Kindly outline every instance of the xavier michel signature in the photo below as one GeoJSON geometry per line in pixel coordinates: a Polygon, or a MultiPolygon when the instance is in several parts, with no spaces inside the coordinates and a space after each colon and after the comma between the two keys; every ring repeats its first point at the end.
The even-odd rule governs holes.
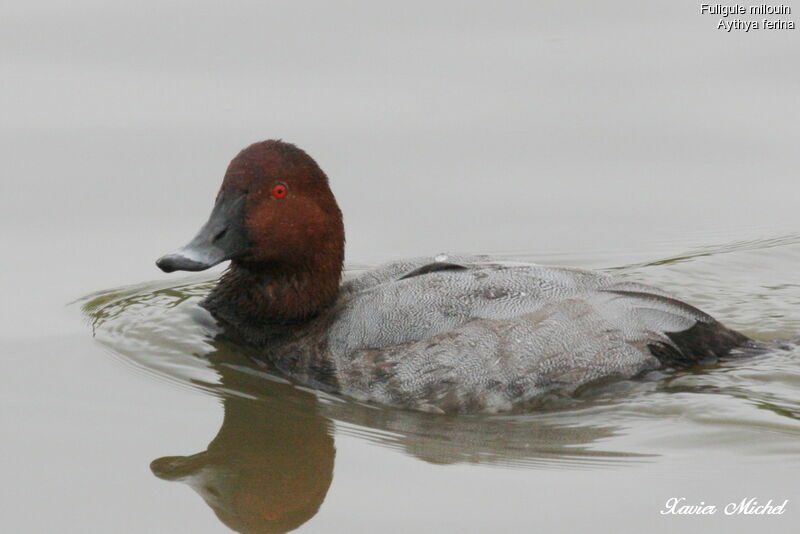
{"type": "MultiPolygon", "coordinates": [[[[779,504],[775,502],[771,499],[764,503],[759,502],[756,498],[750,498],[746,497],[740,501],[727,503],[722,509],[724,515],[782,515],[786,510],[788,499],[779,504]]],[[[715,505],[711,505],[701,501],[699,504],[688,504],[685,497],[671,497],[666,502],[664,507],[660,512],[661,515],[715,515],[719,511],[719,507],[715,505]]]]}

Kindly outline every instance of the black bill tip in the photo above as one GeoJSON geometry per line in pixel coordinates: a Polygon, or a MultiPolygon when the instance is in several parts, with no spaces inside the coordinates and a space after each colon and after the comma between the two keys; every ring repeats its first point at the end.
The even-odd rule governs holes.
{"type": "Polygon", "coordinates": [[[202,271],[210,268],[224,261],[240,256],[248,250],[249,242],[244,224],[244,210],[246,195],[240,192],[222,193],[217,200],[208,220],[193,239],[185,246],[172,253],[163,256],[156,261],[156,266],[166,273],[177,271],[202,271]]]}
{"type": "Polygon", "coordinates": [[[179,253],[172,253],[161,257],[156,262],[157,267],[167,274],[175,271],[201,271],[209,268],[212,266],[207,263],[191,259],[179,253]]]}

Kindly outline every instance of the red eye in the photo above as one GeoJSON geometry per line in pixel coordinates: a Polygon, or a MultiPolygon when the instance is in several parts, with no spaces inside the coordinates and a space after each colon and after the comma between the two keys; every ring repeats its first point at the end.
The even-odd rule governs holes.
{"type": "Polygon", "coordinates": [[[276,184],[273,188],[271,194],[276,198],[283,198],[287,196],[288,190],[287,186],[284,184],[276,184]]]}

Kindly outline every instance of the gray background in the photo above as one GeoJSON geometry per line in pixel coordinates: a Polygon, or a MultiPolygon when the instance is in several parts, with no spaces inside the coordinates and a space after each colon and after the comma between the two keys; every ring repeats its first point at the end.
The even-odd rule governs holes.
{"type": "MultiPolygon", "coordinates": [[[[180,485],[160,482],[149,473],[146,463],[167,451],[191,453],[215,434],[221,417],[214,399],[169,388],[106,357],[68,302],[92,291],[164,277],[152,264],[158,255],[184,243],[206,218],[227,162],[247,143],[279,137],[305,148],[327,172],[344,212],[350,265],[442,252],[495,252],[582,265],[613,265],[662,257],[700,247],[797,233],[800,47],[797,30],[724,33],[716,29],[718,17],[699,14],[699,1],[517,2],[69,2],[5,3],[0,20],[0,159],[3,163],[0,226],[3,254],[0,319],[0,416],[5,432],[1,523],[10,532],[215,532],[224,530],[201,500],[180,485]]],[[[689,458],[707,444],[675,446],[676,464],[654,464],[649,471],[519,471],[458,466],[446,471],[351,437],[339,436],[335,482],[321,513],[305,526],[314,532],[420,529],[420,520],[431,529],[532,531],[539,527],[599,528],[627,516],[632,526],[687,530],[735,525],[724,518],[665,521],[655,514],[669,496],[691,484],[709,484],[698,497],[722,501],[730,495],[689,458]],[[651,489],[631,496],[631,487],[651,489]]],[[[757,461],[741,470],[753,473],[753,492],[779,497],[794,488],[786,478],[761,476],[757,461]]],[[[788,517],[751,520],[747,528],[788,527],[788,517]]]]}

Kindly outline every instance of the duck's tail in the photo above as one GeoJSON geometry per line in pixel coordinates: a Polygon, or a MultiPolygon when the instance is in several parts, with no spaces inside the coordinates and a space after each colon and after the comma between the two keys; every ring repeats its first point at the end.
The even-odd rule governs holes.
{"type": "Polygon", "coordinates": [[[672,343],[656,343],[647,346],[653,354],[664,364],[674,367],[685,367],[712,364],[720,360],[752,357],[772,352],[795,350],[800,344],[800,336],[794,339],[765,341],[753,339],[741,333],[726,327],[714,319],[710,322],[698,322],[689,329],[679,332],[665,333],[672,343]]]}
{"type": "Polygon", "coordinates": [[[625,282],[604,290],[604,294],[614,294],[615,302],[631,316],[622,324],[630,329],[632,325],[643,326],[651,335],[646,345],[649,350],[663,365],[680,368],[712,364],[721,359],[747,357],[780,350],[792,350],[800,344],[800,337],[792,340],[760,341],[725,326],[701,310],[647,286],[629,282],[625,282]]]}

